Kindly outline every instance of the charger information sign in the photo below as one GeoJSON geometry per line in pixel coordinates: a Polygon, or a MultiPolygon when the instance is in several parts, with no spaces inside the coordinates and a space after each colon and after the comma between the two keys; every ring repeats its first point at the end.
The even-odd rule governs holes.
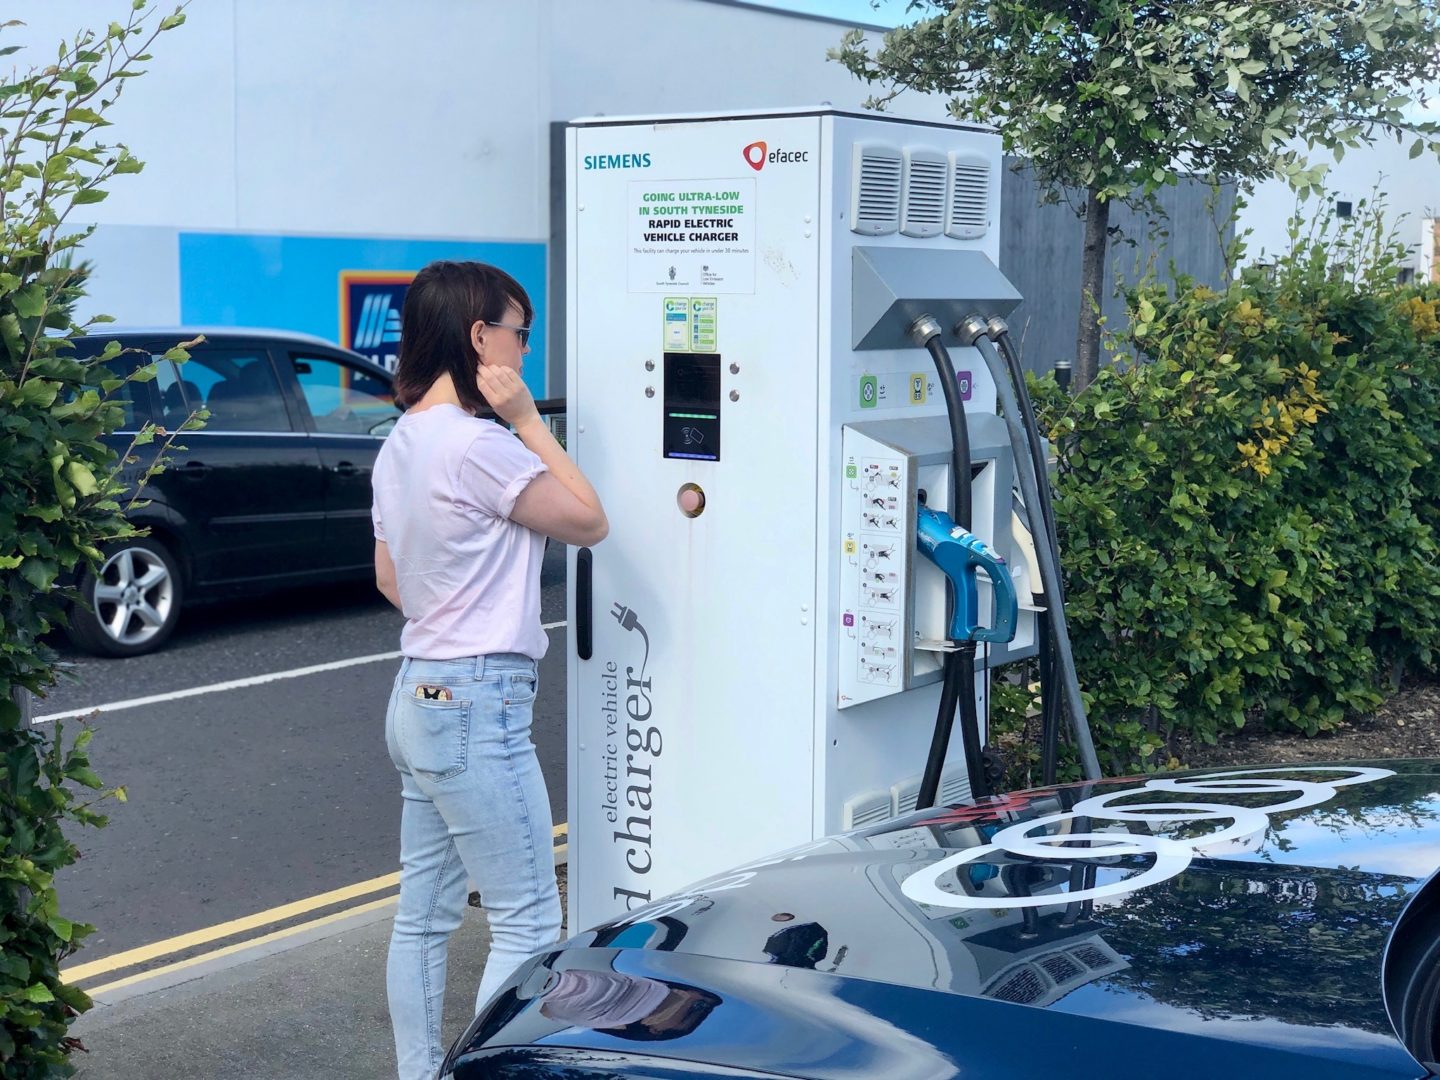
{"type": "Polygon", "coordinates": [[[629,184],[628,285],[630,292],[669,292],[692,288],[711,293],[749,294],[755,291],[755,180],[729,178],[676,181],[634,181],[629,184]]]}

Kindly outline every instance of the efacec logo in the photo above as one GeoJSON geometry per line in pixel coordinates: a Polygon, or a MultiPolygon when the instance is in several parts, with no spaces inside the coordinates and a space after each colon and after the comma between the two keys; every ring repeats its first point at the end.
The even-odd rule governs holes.
{"type": "Polygon", "coordinates": [[[804,150],[798,151],[788,151],[781,149],[769,150],[767,142],[759,139],[743,148],[742,155],[747,164],[758,173],[767,164],[786,164],[808,162],[810,153],[804,150]]]}

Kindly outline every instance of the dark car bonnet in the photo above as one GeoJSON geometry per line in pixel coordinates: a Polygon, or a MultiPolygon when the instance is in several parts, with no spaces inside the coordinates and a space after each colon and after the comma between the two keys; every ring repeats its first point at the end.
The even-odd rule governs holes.
{"type": "Polygon", "coordinates": [[[952,1075],[939,1062],[965,1060],[965,1076],[1091,1075],[1080,1063],[1122,1030],[1129,1066],[1110,1058],[1100,1076],[1161,1075],[1132,1056],[1139,1050],[1169,1057],[1163,1075],[1271,1074],[1271,1069],[1348,1077],[1424,1075],[1396,1037],[1382,999],[1381,972],[1386,943],[1407,903],[1440,865],[1440,761],[1237,769],[1112,780],[1030,791],[912,815],[749,864],[582,934],[527,965],[462,1041],[465,1054],[521,1042],[696,1059],[732,1067],[810,1075],[952,1075]]]}

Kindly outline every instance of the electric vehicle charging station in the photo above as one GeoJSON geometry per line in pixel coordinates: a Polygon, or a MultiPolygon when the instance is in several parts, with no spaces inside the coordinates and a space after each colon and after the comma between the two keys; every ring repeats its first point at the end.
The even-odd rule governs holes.
{"type": "MultiPolygon", "coordinates": [[[[976,711],[983,723],[989,691],[984,668],[1034,654],[1036,630],[1029,537],[1012,512],[1016,464],[987,364],[950,329],[968,317],[1004,317],[1021,298],[998,271],[1001,138],[984,129],[815,110],[704,117],[603,118],[572,123],[567,132],[568,448],[604,499],[612,531],[598,548],[569,552],[568,751],[570,927],[594,925],[746,860],[913,809],[934,728],[950,619],[946,573],[922,556],[924,510],[951,512],[952,434],[935,365],[913,334],[919,316],[933,316],[949,344],[968,424],[973,546],[985,569],[970,599],[982,642],[976,653],[976,711]],[[995,596],[1025,598],[1018,614],[995,596]]],[[[964,799],[971,788],[957,745],[940,773],[940,800],[964,799]]]]}

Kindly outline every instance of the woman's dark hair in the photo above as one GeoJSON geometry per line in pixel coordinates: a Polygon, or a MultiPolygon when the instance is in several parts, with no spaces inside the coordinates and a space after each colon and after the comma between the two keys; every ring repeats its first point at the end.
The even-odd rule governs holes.
{"type": "Polygon", "coordinates": [[[440,260],[425,266],[409,285],[403,305],[401,335],[394,389],[397,402],[406,408],[419,400],[442,373],[449,372],[462,406],[475,413],[489,408],[476,387],[477,355],[471,343],[470,332],[474,322],[502,323],[512,302],[521,309],[524,325],[531,325],[535,312],[525,289],[513,277],[501,269],[481,262],[440,260]]]}

